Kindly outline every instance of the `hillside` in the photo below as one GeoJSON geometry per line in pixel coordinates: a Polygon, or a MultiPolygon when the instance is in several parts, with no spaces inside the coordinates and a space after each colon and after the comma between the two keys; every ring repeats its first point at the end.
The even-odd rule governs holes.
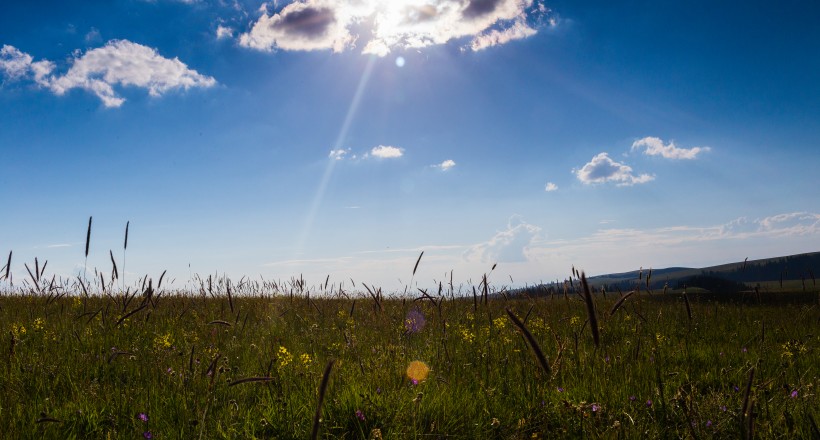
{"type": "MultiPolygon", "coordinates": [[[[795,290],[814,289],[817,285],[816,276],[820,276],[820,252],[802,254],[736,262],[700,268],[674,267],[657,269],[645,269],[626,272],[593,276],[588,278],[589,283],[597,290],[603,288],[609,291],[626,291],[635,289],[639,282],[642,289],[661,290],[666,286],[671,289],[678,289],[684,286],[700,288],[711,291],[729,292],[749,289],[756,284],[768,284],[773,287],[795,290]],[[647,287],[647,276],[650,280],[647,287]]],[[[529,294],[537,294],[540,290],[561,287],[552,283],[521,290],[529,294]]]]}

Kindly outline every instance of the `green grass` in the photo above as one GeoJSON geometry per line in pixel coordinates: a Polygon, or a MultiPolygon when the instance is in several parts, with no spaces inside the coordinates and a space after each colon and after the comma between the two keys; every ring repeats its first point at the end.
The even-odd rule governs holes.
{"type": "Polygon", "coordinates": [[[409,300],[383,299],[381,311],[369,296],[350,299],[268,295],[221,297],[165,294],[117,325],[119,319],[140,305],[139,295],[124,308],[122,297],[49,297],[8,293],[0,299],[3,361],[0,365],[0,431],[8,438],[143,438],[149,431],[154,438],[307,438],[311,431],[322,373],[329,359],[336,360],[324,404],[319,437],[333,438],[457,438],[739,438],[746,434],[741,405],[751,368],[755,370],[751,391],[754,438],[818,438],[813,423],[819,422],[820,311],[816,305],[754,305],[692,301],[692,322],[679,294],[661,302],[658,293],[633,295],[611,318],[608,313],[618,295],[594,296],[601,333],[601,347],[594,348],[584,305],[579,296],[515,300],[493,299],[475,309],[473,299],[409,300]],[[549,360],[550,376],[541,368],[526,341],[506,314],[507,307],[523,320],[549,360]],[[415,359],[432,368],[427,379],[414,384],[404,372],[415,359]],[[407,332],[405,318],[412,309],[420,310],[426,321],[420,332],[407,332]],[[266,381],[230,384],[248,377],[267,377],[266,381]]]}

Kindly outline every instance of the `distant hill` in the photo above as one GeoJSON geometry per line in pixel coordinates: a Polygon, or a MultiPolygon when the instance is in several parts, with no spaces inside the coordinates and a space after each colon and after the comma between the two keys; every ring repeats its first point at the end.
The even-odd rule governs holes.
{"type": "MultiPolygon", "coordinates": [[[[733,292],[752,289],[759,283],[794,290],[810,289],[814,290],[818,287],[816,276],[820,276],[820,252],[811,253],[736,262],[701,268],[676,267],[657,269],[646,269],[627,272],[593,276],[588,278],[589,283],[597,290],[603,288],[610,292],[634,290],[639,283],[642,290],[647,289],[647,277],[649,277],[648,289],[661,290],[666,286],[670,289],[679,289],[685,286],[716,292],[733,292]]],[[[538,295],[555,288],[562,289],[563,285],[551,284],[529,287],[519,291],[530,295],[538,295]]]]}

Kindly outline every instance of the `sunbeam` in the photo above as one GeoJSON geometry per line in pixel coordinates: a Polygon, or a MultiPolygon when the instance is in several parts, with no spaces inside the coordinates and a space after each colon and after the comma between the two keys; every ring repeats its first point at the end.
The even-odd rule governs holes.
{"type": "MultiPolygon", "coordinates": [[[[301,254],[312,229],[316,214],[323,201],[327,186],[337,161],[334,157],[328,157],[326,167],[313,198],[308,212],[303,223],[303,227],[295,247],[295,251],[296,255],[301,254]]],[[[378,57],[374,56],[369,56],[356,90],[348,109],[344,120],[333,146],[333,150],[337,150],[341,148],[347,136],[350,126],[357,111],[364,91],[367,85],[375,63],[378,57]]]]}

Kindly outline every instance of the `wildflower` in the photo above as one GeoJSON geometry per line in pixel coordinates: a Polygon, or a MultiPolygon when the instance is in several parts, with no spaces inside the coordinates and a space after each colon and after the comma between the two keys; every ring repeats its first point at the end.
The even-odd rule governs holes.
{"type": "Polygon", "coordinates": [[[798,397],[798,392],[795,388],[790,394],[790,397],[793,398],[793,399],[798,397]]]}
{"type": "Polygon", "coordinates": [[[500,317],[493,320],[493,326],[494,326],[500,330],[502,330],[506,327],[507,319],[500,317]]]}
{"type": "Polygon", "coordinates": [[[148,420],[148,417],[146,413],[139,413],[138,417],[140,421],[145,422],[149,421],[148,420]]]}
{"type": "Polygon", "coordinates": [[[739,387],[735,385],[734,384],[733,389],[735,392],[739,392],[739,387]]]}
{"type": "Polygon", "coordinates": [[[748,351],[746,347],[743,347],[742,350],[743,353],[747,353],[747,351],[748,351]]]}
{"type": "Polygon", "coordinates": [[[557,387],[557,391],[560,393],[563,393],[564,392],[564,388],[562,387],[557,387]]]}
{"type": "Polygon", "coordinates": [[[727,407],[725,405],[721,405],[720,407],[721,411],[725,412],[727,411],[727,407]]]}
{"type": "Polygon", "coordinates": [[[154,338],[154,344],[157,349],[167,349],[171,348],[173,344],[171,333],[167,333],[163,335],[159,335],[154,338]]]}
{"type": "Polygon", "coordinates": [[[650,399],[648,399],[646,403],[647,408],[650,408],[652,405],[652,400],[650,399]]]}
{"type": "Polygon", "coordinates": [[[279,359],[280,367],[284,367],[288,365],[292,360],[292,356],[285,346],[280,346],[278,350],[278,355],[279,359]]]}
{"type": "Polygon", "coordinates": [[[355,412],[355,416],[361,421],[365,421],[365,417],[364,413],[360,410],[356,410],[355,412]]]}
{"type": "Polygon", "coordinates": [[[45,322],[43,318],[42,318],[37,317],[33,322],[32,327],[35,331],[40,331],[43,329],[44,325],[45,322]]]}
{"type": "Polygon", "coordinates": [[[383,439],[382,434],[379,428],[373,428],[375,429],[371,430],[370,437],[371,440],[381,440],[383,439]]]}
{"type": "Polygon", "coordinates": [[[629,396],[629,398],[630,402],[634,402],[636,400],[636,396],[633,395],[629,396]]]}
{"type": "Polygon", "coordinates": [[[601,407],[597,404],[593,403],[591,406],[592,413],[593,412],[597,412],[600,408],[601,407]]]}
{"type": "Polygon", "coordinates": [[[379,387],[377,387],[376,391],[377,395],[380,395],[382,391],[383,390],[379,387]]]}
{"type": "Polygon", "coordinates": [[[707,420],[706,425],[705,425],[707,428],[712,426],[712,422],[711,420],[707,420]]]}
{"type": "Polygon", "coordinates": [[[422,330],[425,325],[426,321],[424,314],[418,309],[414,309],[409,311],[405,319],[404,324],[405,328],[408,333],[418,333],[422,330]]]}
{"type": "Polygon", "coordinates": [[[310,355],[306,353],[305,353],[300,356],[300,359],[304,366],[305,366],[309,365],[312,361],[312,359],[310,355]]]}
{"type": "Polygon", "coordinates": [[[151,431],[146,431],[143,433],[143,437],[146,439],[153,439],[153,433],[152,435],[151,431]]]}

